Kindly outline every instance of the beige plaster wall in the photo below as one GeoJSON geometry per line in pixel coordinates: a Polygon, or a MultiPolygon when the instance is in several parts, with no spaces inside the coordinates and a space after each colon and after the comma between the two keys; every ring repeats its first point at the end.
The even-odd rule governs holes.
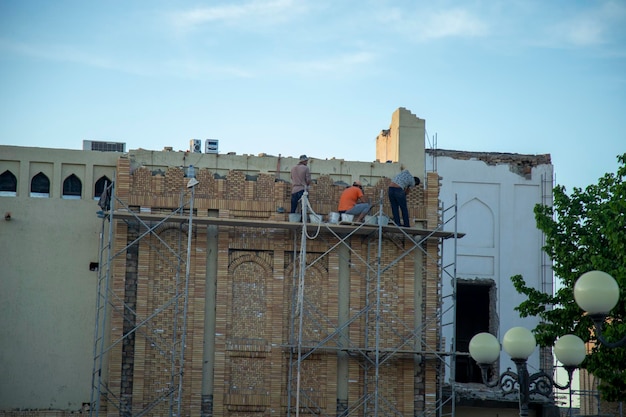
{"type": "Polygon", "coordinates": [[[113,176],[113,167],[120,154],[1,146],[0,151],[0,174],[9,168],[18,179],[17,197],[0,197],[0,358],[0,410],[19,408],[31,408],[80,409],[83,402],[89,402],[90,395],[97,272],[89,271],[89,262],[98,262],[98,246],[101,221],[96,217],[97,205],[93,197],[94,168],[95,163],[107,168],[98,170],[99,175],[113,176]],[[83,198],[79,200],[65,200],[60,198],[62,179],[61,173],[72,166],[83,183],[83,198]],[[30,178],[43,171],[50,178],[51,198],[29,198],[30,178]],[[5,212],[11,212],[11,221],[4,221],[5,212]]]}
{"type": "Polygon", "coordinates": [[[399,107],[393,114],[389,129],[384,130],[376,137],[376,160],[384,162],[398,163],[401,169],[407,169],[415,176],[420,177],[423,182],[425,175],[425,120],[419,118],[403,107],[399,107]]]}

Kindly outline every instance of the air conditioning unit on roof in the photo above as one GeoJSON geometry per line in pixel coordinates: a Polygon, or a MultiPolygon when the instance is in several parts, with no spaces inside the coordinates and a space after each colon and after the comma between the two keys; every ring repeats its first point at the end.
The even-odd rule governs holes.
{"type": "Polygon", "coordinates": [[[122,142],[96,141],[87,140],[83,140],[83,150],[99,151],[108,152],[125,152],[126,143],[122,142]]]}
{"type": "Polygon", "coordinates": [[[190,147],[189,151],[195,153],[202,153],[202,141],[199,139],[191,139],[190,142],[190,147]]]}
{"type": "Polygon", "coordinates": [[[219,140],[215,139],[206,139],[205,142],[205,153],[213,154],[217,154],[218,152],[218,144],[219,140]]]}

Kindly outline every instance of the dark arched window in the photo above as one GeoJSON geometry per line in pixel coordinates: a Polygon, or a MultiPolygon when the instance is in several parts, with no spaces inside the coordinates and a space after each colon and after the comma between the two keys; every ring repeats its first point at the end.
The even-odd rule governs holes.
{"type": "Polygon", "coordinates": [[[99,200],[102,195],[105,188],[111,185],[111,180],[106,176],[102,176],[101,178],[96,181],[95,185],[94,194],[94,198],[95,200],[99,200]]]}
{"type": "Polygon", "coordinates": [[[50,194],[50,181],[46,175],[41,172],[32,178],[31,182],[30,193],[30,197],[37,197],[48,198],[50,194]]]}
{"type": "Polygon", "coordinates": [[[17,188],[17,178],[11,171],[7,170],[0,175],[0,196],[16,196],[17,188]]]}
{"type": "Polygon", "coordinates": [[[78,177],[74,173],[64,180],[63,185],[63,199],[80,199],[82,195],[82,183],[78,177]]]}

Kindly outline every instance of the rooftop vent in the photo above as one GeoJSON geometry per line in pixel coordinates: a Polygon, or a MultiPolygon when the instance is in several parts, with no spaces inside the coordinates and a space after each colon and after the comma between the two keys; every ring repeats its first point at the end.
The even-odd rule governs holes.
{"type": "Polygon", "coordinates": [[[83,140],[83,150],[99,151],[108,152],[125,152],[126,143],[122,142],[95,141],[87,140],[83,140]]]}

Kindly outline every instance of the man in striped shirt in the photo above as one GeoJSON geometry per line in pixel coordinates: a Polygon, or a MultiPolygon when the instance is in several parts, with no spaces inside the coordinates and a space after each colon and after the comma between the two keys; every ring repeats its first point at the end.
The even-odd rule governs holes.
{"type": "Polygon", "coordinates": [[[408,170],[404,170],[397,174],[393,179],[389,187],[388,194],[393,216],[394,223],[399,226],[410,227],[410,220],[408,215],[407,198],[410,188],[419,185],[421,181],[418,177],[414,177],[408,170]],[[402,213],[403,222],[401,224],[400,214],[400,210],[402,213]]]}

